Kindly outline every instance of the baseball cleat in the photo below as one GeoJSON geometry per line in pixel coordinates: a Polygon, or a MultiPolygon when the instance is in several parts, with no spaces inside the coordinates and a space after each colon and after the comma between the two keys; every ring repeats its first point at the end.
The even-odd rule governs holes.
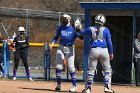
{"type": "Polygon", "coordinates": [[[69,91],[70,92],[76,92],[77,91],[77,87],[73,86],[69,91]]]}
{"type": "Polygon", "coordinates": [[[89,89],[85,89],[81,92],[84,93],[91,93],[91,90],[89,89]]]}
{"type": "Polygon", "coordinates": [[[1,74],[0,77],[1,78],[3,78],[5,76],[1,74]]]}
{"type": "Polygon", "coordinates": [[[13,77],[13,80],[16,80],[16,77],[13,77]]]}
{"type": "Polygon", "coordinates": [[[31,78],[31,77],[27,79],[30,81],[35,81],[31,78]]]}
{"type": "Polygon", "coordinates": [[[60,91],[61,89],[61,84],[57,84],[56,89],[55,87],[55,91],[60,91]]]}
{"type": "Polygon", "coordinates": [[[109,89],[105,87],[105,88],[104,92],[107,93],[116,93],[111,89],[109,89]]]}

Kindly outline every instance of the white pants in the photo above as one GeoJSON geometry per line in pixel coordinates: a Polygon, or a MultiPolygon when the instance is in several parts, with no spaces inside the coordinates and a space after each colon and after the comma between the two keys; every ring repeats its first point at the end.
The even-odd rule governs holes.
{"type": "MultiPolygon", "coordinates": [[[[112,71],[110,63],[109,55],[108,50],[107,48],[101,48],[97,47],[99,48],[91,48],[89,56],[88,60],[89,58],[88,63],[89,69],[88,74],[93,75],[94,76],[97,64],[98,61],[100,61],[104,72],[105,82],[106,86],[110,89],[111,87],[111,83],[112,71]]],[[[91,79],[89,75],[88,79],[91,79]]]]}
{"type": "Polygon", "coordinates": [[[64,57],[66,57],[66,62],[67,60],[68,67],[71,72],[75,72],[74,60],[75,58],[75,49],[74,45],[72,46],[64,46],[60,44],[57,50],[56,57],[56,68],[61,70],[63,66],[64,57]]]}

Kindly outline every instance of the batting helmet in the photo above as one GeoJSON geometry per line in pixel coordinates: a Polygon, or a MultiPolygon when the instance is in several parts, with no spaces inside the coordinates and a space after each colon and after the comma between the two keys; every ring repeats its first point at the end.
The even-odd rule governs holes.
{"type": "Polygon", "coordinates": [[[106,17],[102,14],[98,14],[95,18],[95,23],[101,24],[101,25],[105,24],[106,20],[106,17]]]}

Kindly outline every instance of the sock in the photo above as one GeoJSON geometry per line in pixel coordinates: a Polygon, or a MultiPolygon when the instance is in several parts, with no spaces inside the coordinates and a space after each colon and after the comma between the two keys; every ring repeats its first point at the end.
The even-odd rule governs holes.
{"type": "Polygon", "coordinates": [[[76,73],[74,72],[72,72],[70,73],[71,77],[73,86],[77,87],[76,86],[76,73]]]}
{"type": "Polygon", "coordinates": [[[15,67],[13,70],[13,77],[16,77],[17,69],[15,67]]]}
{"type": "Polygon", "coordinates": [[[29,69],[26,69],[26,74],[29,79],[30,77],[30,73],[29,69]]]}
{"type": "Polygon", "coordinates": [[[109,89],[108,83],[109,85],[109,79],[107,78],[105,78],[105,87],[109,89]]]}
{"type": "Polygon", "coordinates": [[[91,86],[93,81],[94,75],[90,74],[88,74],[88,77],[86,87],[85,89],[90,89],[91,91],[91,86]]]}
{"type": "Polygon", "coordinates": [[[61,74],[62,70],[60,70],[56,69],[56,76],[57,84],[61,84],[61,76],[62,72],[61,74]]]}
{"type": "Polygon", "coordinates": [[[0,66],[0,70],[2,73],[3,75],[4,73],[4,71],[2,66],[0,66]]]}

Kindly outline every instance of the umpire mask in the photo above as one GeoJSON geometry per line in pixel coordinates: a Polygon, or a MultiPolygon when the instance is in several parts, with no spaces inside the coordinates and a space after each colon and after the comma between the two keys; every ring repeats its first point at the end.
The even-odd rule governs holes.
{"type": "Polygon", "coordinates": [[[24,35],[25,33],[24,32],[20,32],[20,35],[24,35]]]}

